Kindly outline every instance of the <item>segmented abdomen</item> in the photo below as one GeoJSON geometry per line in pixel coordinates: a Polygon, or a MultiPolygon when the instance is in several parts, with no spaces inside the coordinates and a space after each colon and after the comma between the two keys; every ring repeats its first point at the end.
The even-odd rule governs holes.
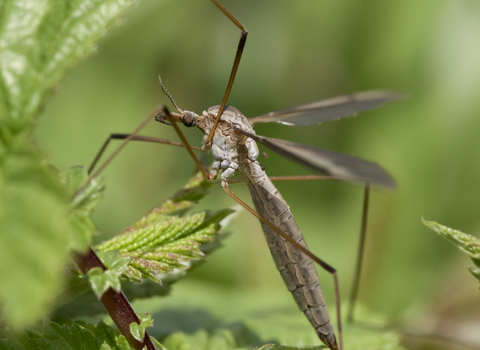
{"type": "MultiPolygon", "coordinates": [[[[318,336],[331,349],[338,349],[333,329],[325,303],[318,276],[313,260],[294,247],[265,224],[261,223],[267,242],[276,265],[288,289],[292,294],[300,309],[306,316],[315,329],[318,336]]],[[[307,247],[302,234],[286,202],[270,180],[255,162],[241,168],[242,176],[247,184],[251,194],[257,212],[304,247],[307,247]]]]}

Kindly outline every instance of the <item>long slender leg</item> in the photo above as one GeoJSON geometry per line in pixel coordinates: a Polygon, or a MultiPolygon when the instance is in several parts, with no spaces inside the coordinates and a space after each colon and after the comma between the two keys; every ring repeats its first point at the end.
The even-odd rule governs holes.
{"type": "MultiPolygon", "coordinates": [[[[92,176],[91,174],[89,179],[91,179],[98,176],[104,169],[118,154],[128,143],[132,139],[133,139],[138,132],[152,119],[161,112],[167,108],[162,104],[156,107],[142,122],[132,133],[127,136],[124,140],[118,147],[107,159],[97,170],[92,176]]],[[[109,142],[106,142],[102,147],[102,148],[92,164],[89,169],[89,174],[105,149],[109,142]]]]}
{"type": "MultiPolygon", "coordinates": [[[[359,239],[356,263],[355,271],[349,301],[347,316],[347,323],[353,323],[353,315],[359,289],[361,273],[363,262],[364,251],[366,236],[369,206],[370,190],[370,183],[365,183],[363,204],[362,209],[362,218],[359,239]]],[[[337,178],[329,176],[309,175],[304,175],[302,176],[293,176],[269,177],[271,181],[319,180],[342,180],[337,178]]],[[[241,182],[244,180],[234,180],[229,183],[241,182]]]]}
{"type": "Polygon", "coordinates": [[[336,269],[331,266],[316,256],[311,251],[304,247],[266,219],[231,192],[227,186],[222,184],[223,188],[228,195],[258,219],[269,227],[273,230],[292,245],[306,255],[328,272],[333,275],[335,292],[337,320],[337,324],[339,337],[339,344],[340,350],[344,349],[343,348],[341,317],[340,302],[340,297],[338,277],[336,269]]]}
{"type": "MultiPolygon", "coordinates": [[[[97,177],[105,168],[118,154],[128,143],[146,124],[163,110],[167,108],[163,105],[158,105],[142,122],[134,131],[134,132],[127,136],[121,144],[117,148],[108,158],[97,170],[94,174],[91,174],[92,165],[89,169],[89,177],[82,187],[80,187],[74,195],[75,197],[79,193],[81,193],[85,188],[91,182],[93,178],[97,177]]],[[[107,142],[102,148],[99,154],[94,161],[96,163],[106,147],[107,142]]]]}
{"type": "Polygon", "coordinates": [[[366,238],[366,234],[368,214],[369,204],[370,188],[370,184],[366,183],[365,185],[363,206],[362,213],[362,219],[360,235],[359,240],[357,257],[355,273],[350,296],[347,317],[347,323],[353,323],[353,317],[354,309],[358,294],[360,279],[363,260],[365,242],[366,238]]]}
{"type": "MultiPolygon", "coordinates": [[[[359,289],[361,273],[363,262],[364,250],[366,237],[367,223],[369,207],[370,187],[370,183],[365,183],[364,196],[362,210],[362,217],[356,263],[355,271],[349,301],[347,316],[348,323],[353,323],[353,315],[359,289]]],[[[298,176],[290,176],[268,177],[272,181],[285,181],[308,180],[343,180],[341,179],[330,176],[312,175],[302,175],[298,176]]],[[[240,179],[238,180],[230,180],[229,184],[244,182],[240,179]]]]}
{"type": "MultiPolygon", "coordinates": [[[[88,170],[89,175],[92,172],[102,155],[111,141],[116,139],[121,140],[128,138],[131,134],[116,133],[112,133],[106,140],[93,161],[88,170]]],[[[132,141],[141,141],[146,142],[157,143],[186,148],[183,144],[174,141],[153,137],[139,135],[135,135],[129,139],[132,141]]],[[[200,147],[191,146],[193,150],[202,151],[200,147]]]]}
{"type": "Polygon", "coordinates": [[[210,149],[212,140],[218,123],[226,105],[236,74],[241,58],[244,48],[248,33],[245,27],[231,14],[216,0],[211,0],[233,23],[242,31],[235,57],[234,62],[230,76],[224,96],[220,106],[219,111],[211,131],[204,146],[206,150],[210,149]]]}
{"type": "Polygon", "coordinates": [[[176,123],[174,118],[165,105],[161,104],[155,108],[143,122],[136,129],[132,134],[111,134],[104,143],[89,168],[88,173],[90,174],[93,170],[112,139],[123,139],[124,141],[100,167],[90,178],[96,177],[126,145],[129,141],[141,141],[166,144],[186,148],[193,159],[206,178],[208,178],[208,174],[192,150],[194,149],[202,152],[201,148],[190,145],[176,123]],[[152,137],[136,135],[150,120],[159,115],[166,116],[184,144],[173,141],[152,137]]]}

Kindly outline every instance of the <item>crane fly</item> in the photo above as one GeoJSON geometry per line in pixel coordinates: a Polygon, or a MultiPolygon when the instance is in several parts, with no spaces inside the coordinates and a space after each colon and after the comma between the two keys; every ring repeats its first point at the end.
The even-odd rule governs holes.
{"type": "MultiPolygon", "coordinates": [[[[216,0],[211,1],[242,31],[229,81],[221,104],[212,107],[200,114],[180,109],[160,79],[162,90],[169,98],[178,113],[170,113],[166,106],[160,104],[145,121],[153,117],[159,122],[173,126],[183,143],[136,135],[141,126],[132,134],[111,134],[98,154],[88,171],[92,170],[111,139],[125,139],[117,151],[126,145],[131,140],[154,142],[185,147],[205,176],[210,179],[214,179],[220,174],[222,188],[237,202],[259,219],[274,261],[288,289],[292,294],[299,307],[313,326],[320,340],[333,350],[343,349],[342,340],[338,280],[336,270],[331,266],[310,252],[288,205],[265,172],[257,159],[259,152],[257,142],[290,159],[333,178],[341,180],[366,183],[367,187],[371,184],[394,188],[396,183],[389,174],[377,164],[345,154],[283,140],[256,135],[253,126],[257,123],[277,122],[286,125],[311,125],[344,117],[354,116],[360,112],[376,108],[388,102],[402,98],[402,95],[387,91],[368,91],[333,98],[293,108],[268,113],[252,118],[247,118],[237,109],[226,104],[240,61],[248,33],[244,26],[216,0]],[[333,275],[334,279],[339,337],[338,344],[333,328],[320,285],[314,262],[318,264],[333,275]],[[231,192],[228,186],[230,179],[238,171],[249,189],[256,211],[251,208],[231,192]],[[204,134],[201,148],[190,146],[176,122],[180,122],[187,127],[198,127],[204,134]],[[211,151],[214,160],[209,173],[205,170],[192,150],[211,151]]],[[[97,175],[118,152],[115,152],[91,178],[97,175]]]]}
{"type": "Polygon", "coordinates": [[[331,349],[342,349],[338,279],[335,269],[309,251],[302,234],[286,202],[267,175],[257,159],[259,152],[256,141],[280,154],[319,172],[328,174],[330,178],[347,181],[360,182],[394,188],[396,183],[389,174],[377,164],[345,154],[283,140],[256,135],[252,126],[258,122],[276,122],[288,125],[310,125],[353,115],[359,112],[375,108],[385,103],[403,97],[399,94],[383,91],[364,92],[335,98],[251,118],[246,118],[237,108],[226,106],[218,123],[210,147],[214,160],[211,170],[207,173],[192,150],[205,151],[208,134],[214,125],[220,106],[211,107],[200,115],[190,111],[184,111],[179,108],[166,88],[161,84],[164,91],[180,113],[170,113],[164,105],[158,105],[133,134],[111,134],[99,152],[89,170],[91,172],[111,139],[124,139],[123,143],[91,177],[96,177],[126,143],[133,140],[168,144],[187,148],[206,177],[215,180],[221,168],[221,183],[224,190],[247,210],[259,219],[274,261],[288,289],[292,294],[299,307],[313,326],[320,339],[331,349]],[[340,336],[340,348],[337,342],[315,268],[314,261],[334,276],[338,325],[340,336]],[[159,122],[173,126],[182,140],[183,144],[177,142],[135,134],[153,117],[159,122]],[[252,209],[232,193],[228,187],[230,179],[236,171],[240,173],[250,192],[256,211],[252,209]],[[198,127],[204,134],[204,138],[202,148],[190,146],[176,124],[178,121],[188,127],[198,127]]]}
{"type": "MultiPolygon", "coordinates": [[[[267,175],[257,159],[259,152],[256,141],[284,156],[337,179],[348,181],[364,182],[394,188],[396,183],[387,172],[375,163],[337,152],[277,139],[256,135],[253,129],[254,123],[267,122],[277,122],[290,125],[310,125],[355,114],[361,111],[371,109],[399,98],[399,94],[383,91],[373,91],[339,97],[247,119],[237,108],[226,106],[218,123],[210,147],[214,160],[208,178],[215,179],[222,168],[221,183],[224,190],[233,198],[259,219],[276,266],[297,303],[315,329],[318,336],[330,349],[339,349],[314,265],[314,261],[334,275],[336,288],[338,292],[335,269],[314,255],[309,251],[299,228],[286,202],[267,175]],[[240,173],[249,190],[257,212],[255,212],[229,190],[228,185],[230,179],[236,171],[240,173]]],[[[190,111],[183,111],[177,106],[168,90],[162,84],[162,88],[169,97],[179,113],[171,113],[165,108],[156,115],[157,121],[174,126],[178,130],[177,121],[188,127],[197,127],[204,133],[203,150],[214,125],[220,106],[211,107],[200,115],[190,111]]]]}

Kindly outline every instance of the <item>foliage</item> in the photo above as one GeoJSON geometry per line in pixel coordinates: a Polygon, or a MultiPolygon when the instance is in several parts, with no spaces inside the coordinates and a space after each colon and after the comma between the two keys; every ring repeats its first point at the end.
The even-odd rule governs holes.
{"type": "MultiPolygon", "coordinates": [[[[52,322],[45,322],[42,331],[19,331],[21,327],[44,316],[62,288],[63,273],[71,250],[82,252],[86,250],[96,229],[90,218],[94,208],[103,197],[104,185],[101,179],[88,180],[83,169],[76,167],[61,175],[49,165],[43,152],[33,143],[30,135],[36,118],[55,85],[75,63],[94,49],[93,43],[111,27],[122,13],[136,1],[130,0],[23,1],[7,0],[0,3],[0,39],[2,47],[0,54],[2,84],[0,103],[0,165],[1,169],[0,196],[0,255],[1,273],[0,301],[3,306],[2,317],[9,323],[1,346],[9,346],[19,342],[26,346],[53,348],[49,341],[58,342],[54,333],[65,333],[66,343],[71,342],[68,336],[77,337],[75,346],[82,347],[80,339],[87,340],[92,330],[76,324],[59,325],[52,322]]],[[[199,247],[204,243],[211,242],[220,227],[217,222],[231,211],[223,211],[219,214],[198,214],[197,218],[204,226],[204,231],[186,238],[177,232],[184,240],[175,245],[175,237],[170,237],[170,246],[163,249],[163,259],[170,259],[171,266],[178,267],[181,259],[198,259],[204,256],[199,247]]],[[[110,269],[105,272],[96,270],[90,271],[90,278],[98,294],[108,286],[120,287],[118,275],[123,273],[130,258],[115,258],[107,253],[105,263],[110,269]]],[[[149,260],[137,252],[136,271],[142,271],[138,276],[153,276],[145,262],[149,260]]],[[[113,344],[96,344],[104,348],[125,345],[121,340],[113,344]]],[[[143,229],[155,224],[150,216],[143,229]]],[[[173,268],[164,268],[161,272],[168,273],[173,268]]]]}
{"type": "Polygon", "coordinates": [[[213,183],[205,180],[200,172],[187,183],[187,185],[170,199],[163,203],[118,236],[100,244],[96,248],[102,251],[115,250],[121,252],[123,256],[131,258],[128,269],[121,277],[126,280],[139,282],[143,279],[148,279],[161,284],[158,276],[170,274],[174,269],[182,270],[191,266],[191,261],[201,259],[205,254],[200,250],[201,246],[212,242],[220,230],[220,221],[233,212],[229,210],[222,210],[217,212],[205,211],[189,215],[180,215],[206,195],[213,183]]]}
{"type": "MultiPolygon", "coordinates": [[[[270,343],[297,348],[322,347],[311,326],[283,289],[278,294],[260,293],[255,290],[233,290],[220,286],[186,280],[176,286],[175,291],[169,299],[158,298],[140,303],[139,307],[147,307],[155,321],[155,327],[148,332],[154,336],[168,349],[177,348],[178,343],[182,342],[190,348],[195,343],[206,349],[220,343],[226,349],[252,349],[270,343]]],[[[345,349],[361,349],[403,350],[398,337],[394,332],[383,329],[384,320],[376,315],[358,308],[356,316],[365,326],[343,324],[345,349]]]]}
{"type": "Polygon", "coordinates": [[[67,214],[70,210],[67,194],[56,171],[48,164],[42,151],[35,146],[30,136],[35,120],[55,85],[65,74],[68,68],[93,50],[93,42],[112,26],[122,12],[134,2],[126,0],[93,0],[89,1],[39,0],[5,0],[0,3],[0,65],[1,69],[0,110],[0,180],[0,265],[9,267],[0,269],[0,300],[4,307],[4,318],[13,324],[19,326],[30,323],[44,315],[61,289],[63,268],[68,259],[69,248],[83,250],[89,241],[89,233],[83,236],[78,234],[81,225],[91,226],[88,220],[83,221],[78,208],[72,209],[76,212],[67,219],[67,214]],[[28,297],[32,290],[37,294],[34,298],[28,297]]]}
{"type": "MultiPolygon", "coordinates": [[[[475,161],[480,153],[480,104],[476,95],[480,88],[480,42],[474,34],[480,32],[480,1],[429,0],[412,2],[375,0],[293,1],[219,0],[249,31],[244,53],[228,103],[249,117],[339,95],[374,89],[385,89],[406,93],[409,99],[347,120],[328,123],[315,127],[294,127],[264,124],[254,125],[258,134],[340,151],[376,162],[391,173],[399,185],[398,191],[390,192],[373,189],[370,208],[365,277],[372,283],[362,283],[361,297],[364,302],[396,319],[423,317],[427,311],[437,315],[434,305],[425,311],[411,305],[423,304],[438,289],[433,281],[439,278],[454,288],[450,260],[458,253],[433,236],[424,233],[418,217],[440,218],[475,235],[479,222],[478,210],[480,162],[475,161]]],[[[209,0],[145,0],[126,16],[126,22],[101,41],[99,53],[70,74],[51,103],[36,133],[40,141],[49,147],[58,163],[68,165],[72,158],[87,165],[109,132],[127,132],[158,103],[171,104],[160,90],[157,77],[159,73],[179,107],[198,113],[221,102],[232,64],[240,32],[209,0]],[[65,153],[67,144],[79,144],[65,153]]],[[[310,248],[339,271],[340,289],[345,297],[350,285],[359,225],[362,188],[354,184],[292,181],[279,183],[278,187],[298,220],[310,248]]],[[[174,192],[191,172],[194,165],[182,149],[158,145],[137,144],[107,171],[116,174],[109,186],[128,186],[129,206],[123,202],[124,190],[110,194],[104,210],[97,212],[99,223],[113,232],[128,226],[153,205],[162,185],[174,192]]],[[[281,280],[275,277],[268,251],[255,219],[245,215],[238,223],[227,247],[212,259],[222,263],[209,264],[195,274],[196,278],[243,287],[280,289],[281,280]]],[[[259,160],[270,176],[308,174],[304,169],[267,151],[269,157],[259,160]]],[[[167,125],[152,125],[147,134],[179,141],[167,125]]],[[[194,130],[189,130],[187,138],[198,147],[202,137],[194,130]]],[[[327,300],[332,300],[333,290],[326,277],[322,279],[327,300]]],[[[470,308],[470,319],[480,319],[479,302],[479,308],[470,308]]],[[[220,190],[213,194],[216,202],[227,202],[220,190]]],[[[231,186],[232,191],[247,198],[240,185],[231,186]]],[[[441,301],[450,302],[450,295],[444,294],[441,301]]]]}
{"type": "Polygon", "coordinates": [[[139,315],[138,314],[140,320],[140,324],[135,323],[131,323],[130,328],[131,333],[137,340],[141,340],[144,338],[145,334],[145,329],[148,327],[152,327],[153,325],[153,321],[150,314],[146,313],[145,314],[139,315]]]}
{"type": "MultiPolygon", "coordinates": [[[[226,235],[219,235],[222,226],[220,221],[233,212],[230,208],[215,212],[207,211],[191,214],[185,212],[208,194],[214,183],[204,179],[199,172],[178,192],[155,208],[146,216],[119,235],[96,246],[97,254],[108,269],[104,273],[99,267],[89,271],[90,283],[98,298],[110,287],[119,290],[121,281],[143,282],[141,283],[123,285],[122,289],[130,300],[168,294],[171,284],[185,276],[185,270],[198,264],[205,254],[210,254],[220,246],[220,239],[226,235]]],[[[68,280],[68,288],[64,295],[65,303],[54,312],[54,316],[69,317],[84,315],[93,315],[105,312],[90,291],[85,279],[72,274],[68,280]]]]}
{"type": "Polygon", "coordinates": [[[44,321],[42,325],[36,329],[29,328],[24,330],[15,330],[12,328],[8,328],[0,341],[0,349],[5,350],[35,350],[39,349],[60,350],[129,350],[131,349],[124,337],[120,335],[117,329],[107,325],[102,321],[95,325],[85,323],[80,321],[74,322],[64,319],[57,322],[49,321],[44,321]]]}
{"type": "MultiPolygon", "coordinates": [[[[79,321],[53,319],[36,326],[25,326],[46,316],[55,302],[58,311],[62,303],[66,314],[78,316],[100,305],[96,300],[90,302],[88,297],[93,295],[84,279],[71,273],[67,279],[67,292],[63,294],[64,275],[71,251],[82,252],[86,250],[96,229],[91,217],[94,209],[103,197],[105,187],[102,179],[89,179],[82,168],[75,168],[60,174],[51,166],[45,154],[30,138],[36,119],[57,84],[71,67],[95,49],[93,43],[113,25],[134,0],[5,0],[0,3],[0,221],[0,302],[3,306],[2,318],[9,323],[1,325],[0,349],[129,349],[127,342],[116,330],[101,321],[96,325],[79,321]],[[74,305],[69,298],[75,298],[83,303],[74,305]]],[[[219,223],[231,210],[210,211],[206,210],[191,214],[185,213],[205,195],[212,184],[196,178],[184,189],[120,235],[97,246],[97,250],[107,252],[103,259],[108,271],[93,270],[89,275],[97,296],[110,286],[127,292],[131,289],[134,296],[153,304],[158,298],[148,298],[154,293],[167,294],[171,283],[185,275],[186,270],[218,246],[219,223]],[[121,285],[124,280],[142,282],[121,285]]],[[[268,323],[279,318],[278,307],[281,303],[275,304],[276,311],[265,312],[263,303],[253,303],[255,310],[247,314],[239,310],[235,313],[242,321],[233,321],[224,314],[209,325],[210,317],[202,317],[195,330],[185,329],[189,322],[194,321],[197,310],[204,316],[200,302],[181,319],[159,318],[174,331],[158,336],[169,349],[203,349],[250,348],[257,345],[261,349],[321,348],[322,346],[306,347],[302,344],[312,344],[312,330],[296,309],[293,317],[284,317],[278,324],[285,329],[271,331],[268,323]],[[291,325],[294,317],[302,317],[301,326],[291,325]],[[292,344],[296,346],[271,345],[272,341],[292,344]],[[284,340],[291,335],[297,337],[291,342],[284,340]]],[[[367,332],[347,327],[345,334],[349,348],[400,349],[396,335],[385,332],[367,332]]],[[[179,311],[195,298],[203,303],[218,303],[221,299],[216,293],[186,284],[190,294],[182,296],[182,304],[176,306],[179,311]]],[[[237,300],[243,308],[253,302],[251,297],[243,296],[237,300]]],[[[149,319],[135,330],[140,338],[149,319]]],[[[217,313],[219,306],[210,305],[207,309],[217,313]]],[[[154,340],[159,349],[164,347],[154,340]]],[[[228,309],[223,303],[222,312],[228,309]]]]}
{"type": "Polygon", "coordinates": [[[90,217],[93,213],[96,206],[100,203],[103,198],[105,189],[105,185],[102,178],[96,178],[88,180],[87,172],[81,167],[75,166],[67,171],[60,174],[61,181],[66,187],[66,193],[68,198],[72,198],[68,214],[68,218],[72,233],[70,241],[70,249],[79,252],[85,252],[91,243],[92,237],[97,231],[96,227],[90,217]]]}
{"type": "Polygon", "coordinates": [[[97,254],[102,261],[106,268],[105,272],[101,267],[94,267],[88,271],[89,282],[94,292],[99,300],[103,294],[110,288],[114,289],[116,292],[120,292],[121,288],[120,276],[128,269],[128,264],[130,263],[131,259],[127,257],[122,257],[118,251],[109,251],[102,254],[97,254]]]}
{"type": "Polygon", "coordinates": [[[428,227],[435,232],[452,243],[453,244],[464,253],[468,255],[473,262],[477,268],[468,267],[468,269],[476,279],[480,280],[480,240],[476,237],[448,227],[444,226],[433,221],[427,221],[422,218],[422,222],[428,227]]]}

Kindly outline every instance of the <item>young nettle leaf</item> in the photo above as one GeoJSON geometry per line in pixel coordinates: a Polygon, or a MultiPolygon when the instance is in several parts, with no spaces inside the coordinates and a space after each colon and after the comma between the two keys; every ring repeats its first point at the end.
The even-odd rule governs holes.
{"type": "Polygon", "coordinates": [[[88,172],[81,166],[74,166],[61,174],[61,180],[66,186],[67,194],[71,199],[72,197],[71,204],[72,209],[80,210],[86,217],[92,214],[96,206],[103,200],[105,188],[104,178],[94,178],[85,185],[88,179],[88,172]]]}
{"type": "Polygon", "coordinates": [[[110,251],[106,252],[98,252],[97,254],[107,269],[106,271],[99,267],[95,267],[88,271],[88,276],[93,290],[99,299],[109,288],[113,288],[118,293],[121,289],[121,283],[120,278],[128,269],[128,265],[131,259],[128,257],[122,257],[118,251],[110,251]]]}
{"type": "Polygon", "coordinates": [[[448,227],[442,225],[432,221],[427,221],[422,218],[422,222],[428,227],[449,241],[466,254],[467,254],[476,266],[476,268],[468,268],[471,273],[480,281],[480,240],[476,237],[448,227]]]}
{"type": "Polygon", "coordinates": [[[212,242],[218,235],[221,228],[220,221],[234,211],[226,209],[215,212],[209,211],[204,211],[193,214],[186,215],[185,211],[206,195],[212,186],[212,182],[204,179],[201,174],[197,174],[178,192],[171,198],[160,205],[121,234],[96,246],[98,250],[105,251],[116,250],[127,256],[132,258],[128,270],[121,276],[126,280],[141,282],[144,278],[159,283],[159,277],[170,273],[177,269],[185,269],[190,267],[192,261],[203,258],[204,254],[201,247],[206,244],[212,242]]]}
{"type": "Polygon", "coordinates": [[[145,334],[145,329],[148,327],[153,327],[153,319],[152,319],[150,314],[146,313],[138,315],[138,316],[140,320],[140,324],[138,324],[134,322],[130,324],[130,331],[134,338],[135,338],[140,341],[144,338],[145,334]]]}
{"type": "MultiPolygon", "coordinates": [[[[216,212],[205,211],[191,215],[185,215],[185,211],[195,205],[198,201],[208,194],[210,188],[216,184],[205,180],[201,174],[197,174],[189,180],[187,184],[171,198],[162,203],[149,214],[137,222],[122,234],[110,240],[96,246],[97,253],[104,251],[119,251],[125,257],[131,259],[127,270],[122,275],[122,279],[138,282],[144,279],[143,283],[127,283],[122,286],[122,290],[131,301],[137,298],[145,298],[154,295],[161,296],[169,294],[171,284],[185,275],[188,267],[198,265],[205,254],[211,253],[220,246],[220,239],[227,235],[219,233],[221,226],[227,226],[224,221],[220,226],[220,221],[234,211],[227,209],[216,212]],[[158,279],[162,281],[161,286],[158,279]]],[[[68,292],[65,296],[66,302],[53,312],[55,316],[70,317],[81,315],[94,315],[105,311],[93,293],[88,293],[89,287],[80,279],[71,275],[69,282],[68,292]]],[[[110,273],[106,275],[99,270],[94,270],[93,275],[94,285],[99,295],[109,287],[113,285],[118,286],[117,281],[110,273]]],[[[109,261],[103,261],[108,265],[109,261]]]]}

